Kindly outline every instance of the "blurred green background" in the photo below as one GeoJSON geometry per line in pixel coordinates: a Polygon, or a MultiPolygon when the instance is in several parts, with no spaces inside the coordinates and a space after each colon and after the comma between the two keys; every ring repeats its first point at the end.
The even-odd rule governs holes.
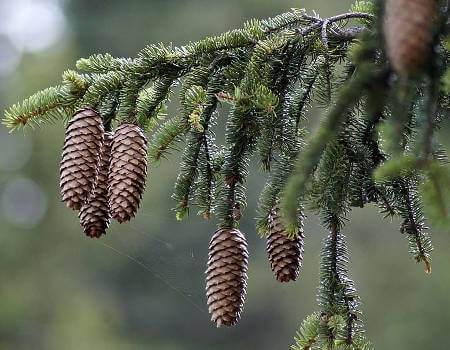
{"type": "MultiPolygon", "coordinates": [[[[250,250],[248,292],[244,313],[238,325],[230,329],[216,329],[209,320],[204,293],[204,274],[208,242],[215,228],[215,221],[206,222],[194,215],[181,224],[174,219],[170,197],[179,162],[178,154],[171,156],[169,160],[151,168],[143,204],[136,219],[124,225],[113,223],[106,238],[95,240],[84,237],[75,213],[67,209],[60,201],[58,183],[60,151],[63,139],[63,125],[58,124],[33,132],[10,134],[0,125],[0,350],[156,349],[160,350],[195,349],[289,349],[302,318],[314,311],[321,241],[326,234],[312,213],[308,214],[306,250],[301,276],[296,283],[285,285],[275,282],[267,261],[264,240],[259,239],[254,227],[255,205],[266,176],[253,166],[248,184],[248,207],[240,229],[247,234],[250,250]]],[[[240,26],[247,19],[273,16],[292,7],[314,9],[324,16],[348,10],[351,1],[307,0],[231,0],[225,1],[189,0],[127,0],[0,0],[0,110],[38,90],[58,83],[63,70],[73,67],[77,58],[99,52],[108,52],[117,56],[132,56],[147,43],[166,42],[180,44],[240,26]]],[[[406,240],[398,231],[399,222],[383,221],[374,207],[354,210],[346,228],[351,256],[351,274],[362,298],[367,334],[377,349],[448,349],[450,345],[450,253],[450,234],[432,229],[435,246],[432,276],[425,275],[423,266],[416,264],[408,253],[406,240]]]]}

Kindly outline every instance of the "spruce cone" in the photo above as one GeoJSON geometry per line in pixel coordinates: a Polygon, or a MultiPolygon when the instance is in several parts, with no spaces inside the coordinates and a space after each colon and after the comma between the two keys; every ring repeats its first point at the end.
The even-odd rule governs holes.
{"type": "Polygon", "coordinates": [[[89,198],[85,204],[81,208],[79,215],[80,223],[83,227],[85,234],[92,238],[99,238],[102,234],[106,234],[106,230],[109,226],[110,221],[110,217],[108,201],[108,176],[110,161],[112,140],[113,136],[111,132],[106,132],[104,135],[104,141],[101,149],[100,162],[98,168],[98,175],[93,194],[89,198]]]}
{"type": "Polygon", "coordinates": [[[104,130],[101,117],[94,109],[88,108],[84,108],[77,111],[69,122],[66,131],[60,168],[60,184],[62,199],[68,207],[78,211],[92,192],[94,187],[102,142],[104,130]]]}
{"type": "Polygon", "coordinates": [[[111,153],[111,161],[108,179],[109,206],[112,217],[121,223],[129,220],[134,217],[140,204],[145,186],[147,171],[147,142],[144,134],[138,126],[128,123],[124,123],[119,126],[114,135],[111,153]]]}
{"type": "Polygon", "coordinates": [[[399,73],[403,75],[407,75],[416,70],[421,66],[429,55],[433,32],[433,26],[436,18],[437,4],[437,0],[386,0],[384,20],[384,32],[386,49],[387,55],[393,68],[399,73]]]}
{"type": "Polygon", "coordinates": [[[206,273],[206,292],[209,311],[211,315],[211,320],[216,323],[217,327],[224,325],[229,327],[235,325],[242,311],[245,298],[247,283],[248,255],[246,238],[238,229],[226,228],[220,228],[214,234],[210,242],[207,268],[206,273]]]}
{"type": "Polygon", "coordinates": [[[271,268],[274,273],[277,280],[283,282],[295,281],[299,274],[299,270],[302,264],[302,260],[304,233],[302,228],[300,228],[298,237],[293,239],[288,238],[286,234],[284,225],[282,225],[279,205],[277,204],[272,210],[269,219],[270,234],[267,239],[267,250],[271,264],[271,268]]]}

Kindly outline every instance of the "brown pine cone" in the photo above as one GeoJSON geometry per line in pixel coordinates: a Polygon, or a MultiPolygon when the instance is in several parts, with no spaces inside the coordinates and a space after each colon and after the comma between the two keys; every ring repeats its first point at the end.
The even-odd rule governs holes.
{"type": "Polygon", "coordinates": [[[216,323],[217,327],[224,325],[229,327],[234,325],[238,320],[242,311],[245,298],[247,283],[248,256],[247,243],[245,237],[238,229],[226,228],[219,228],[214,234],[210,242],[207,268],[206,272],[206,291],[208,308],[211,315],[211,320],[216,323]]]}
{"type": "Polygon", "coordinates": [[[80,223],[83,227],[85,234],[92,238],[99,238],[101,235],[106,234],[106,230],[109,226],[110,221],[110,217],[108,199],[108,176],[110,163],[111,149],[113,134],[107,131],[104,135],[104,141],[101,149],[100,162],[98,168],[98,175],[93,194],[89,198],[85,204],[81,208],[79,214],[80,223]]]}
{"type": "Polygon", "coordinates": [[[111,155],[111,161],[108,179],[108,191],[110,211],[112,217],[121,223],[129,220],[134,217],[140,204],[145,187],[147,171],[147,141],[143,132],[138,126],[130,123],[123,123],[117,129],[114,134],[111,155]]]}
{"type": "Polygon", "coordinates": [[[278,203],[272,210],[269,219],[269,223],[270,233],[267,239],[267,247],[266,247],[271,265],[271,268],[274,273],[277,280],[283,282],[295,281],[299,274],[299,270],[301,266],[304,241],[304,235],[303,228],[299,229],[298,237],[291,239],[287,237],[283,223],[281,221],[281,215],[278,203]]]}
{"type": "Polygon", "coordinates": [[[60,184],[62,199],[68,207],[78,211],[92,192],[94,187],[100,155],[100,149],[102,145],[104,130],[101,118],[97,111],[91,108],[82,108],[75,113],[67,125],[60,169],[60,184]]]}
{"type": "Polygon", "coordinates": [[[407,75],[420,68],[429,55],[431,50],[430,46],[432,42],[433,28],[436,19],[437,7],[437,0],[386,0],[383,28],[387,55],[393,68],[400,74],[407,75]]]}

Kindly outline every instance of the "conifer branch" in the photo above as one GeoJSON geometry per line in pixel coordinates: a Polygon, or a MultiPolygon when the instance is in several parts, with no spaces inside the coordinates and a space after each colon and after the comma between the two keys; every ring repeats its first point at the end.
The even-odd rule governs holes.
{"type": "Polygon", "coordinates": [[[308,316],[302,323],[299,330],[297,331],[295,339],[295,345],[291,346],[291,350],[311,350],[316,342],[319,334],[319,330],[320,314],[318,313],[314,313],[308,316]]]}
{"type": "Polygon", "coordinates": [[[411,254],[412,254],[417,262],[423,262],[425,265],[425,270],[427,274],[431,273],[431,260],[430,255],[433,248],[429,237],[426,231],[425,220],[423,212],[422,205],[417,193],[417,189],[408,181],[402,181],[397,185],[401,198],[397,205],[400,216],[404,219],[400,228],[401,232],[406,234],[409,241],[409,246],[411,254]]]}
{"type": "Polygon", "coordinates": [[[154,133],[152,141],[149,146],[149,156],[152,161],[157,161],[167,154],[169,149],[175,142],[179,140],[182,134],[189,130],[189,126],[186,122],[184,118],[180,117],[176,117],[168,120],[154,133]]]}
{"type": "Polygon", "coordinates": [[[368,82],[372,80],[375,74],[373,65],[369,65],[358,68],[360,69],[356,76],[351,79],[347,85],[343,87],[337,99],[336,103],[328,114],[324,122],[313,139],[305,150],[301,152],[296,163],[295,175],[292,175],[286,186],[284,199],[282,202],[283,211],[285,215],[287,229],[290,231],[295,230],[296,214],[296,199],[298,195],[304,192],[307,182],[313,170],[317,165],[323,152],[327,143],[333,140],[337,135],[340,129],[340,125],[345,117],[346,111],[356,103],[356,101],[361,95],[368,82]]]}
{"type": "Polygon", "coordinates": [[[321,312],[323,325],[321,333],[329,346],[332,349],[337,341],[350,346],[354,344],[354,337],[358,330],[357,324],[359,311],[356,309],[359,303],[355,288],[352,281],[347,277],[347,271],[345,266],[348,262],[347,251],[340,229],[341,223],[339,217],[332,217],[330,223],[330,234],[324,244],[324,248],[322,252],[321,275],[321,279],[319,291],[319,304],[323,310],[321,312]],[[329,325],[330,318],[337,315],[343,316],[345,322],[345,326],[343,332],[335,332],[329,325]]]}
{"type": "MultiPolygon", "coordinates": [[[[205,156],[209,158],[207,143],[207,136],[208,130],[212,116],[217,106],[217,99],[215,96],[215,91],[212,91],[207,102],[205,102],[205,108],[202,113],[202,117],[199,123],[202,129],[198,130],[192,129],[189,141],[184,154],[180,173],[175,186],[174,198],[177,202],[176,212],[177,218],[181,221],[188,212],[188,207],[194,183],[198,174],[199,158],[202,147],[204,147],[205,156]]],[[[208,172],[206,176],[207,180],[208,203],[211,202],[211,192],[212,172],[208,161],[206,172],[208,172]]],[[[210,217],[210,209],[206,210],[205,215],[210,217]]],[[[211,207],[211,205],[207,204],[206,208],[211,207]]]]}
{"type": "MultiPolygon", "coordinates": [[[[208,141],[208,137],[204,133],[203,142],[203,146],[205,157],[206,162],[205,163],[205,173],[206,193],[206,197],[203,201],[203,215],[206,219],[210,219],[211,217],[213,202],[214,197],[213,178],[212,159],[209,148],[208,141]]],[[[201,203],[198,205],[201,206],[201,203]]]]}
{"type": "Polygon", "coordinates": [[[386,214],[386,216],[392,217],[396,215],[396,211],[394,208],[392,203],[382,191],[379,187],[375,186],[374,185],[373,189],[377,196],[381,199],[383,207],[383,212],[387,213],[386,214]]]}
{"type": "Polygon", "coordinates": [[[314,85],[316,81],[319,74],[318,70],[314,70],[313,74],[305,79],[306,81],[305,85],[306,85],[304,92],[301,95],[301,97],[298,103],[295,118],[295,127],[296,133],[298,132],[300,123],[302,117],[305,113],[304,110],[307,105],[308,100],[310,100],[314,85]]]}
{"type": "Polygon", "coordinates": [[[119,93],[118,91],[116,92],[111,94],[111,98],[109,107],[103,115],[104,117],[104,121],[105,131],[111,131],[111,125],[115,115],[117,111],[117,109],[119,102],[119,93]]]}
{"type": "MultiPolygon", "coordinates": [[[[307,15],[304,11],[293,10],[293,11],[265,21],[251,21],[246,24],[244,29],[231,31],[216,37],[209,38],[177,48],[167,47],[162,44],[158,45],[151,45],[142,50],[135,59],[115,58],[108,54],[98,54],[78,60],[77,68],[90,74],[97,74],[95,86],[90,91],[84,102],[96,104],[108,92],[115,88],[119,88],[118,80],[120,74],[124,76],[120,84],[121,93],[118,116],[122,120],[133,120],[136,115],[138,96],[142,89],[149,81],[159,78],[172,76],[172,80],[182,76],[198,64],[201,57],[210,60],[217,58],[222,52],[243,48],[252,49],[264,38],[294,28],[296,32],[302,36],[307,35],[321,28],[324,20],[307,15]],[[311,21],[314,23],[302,29],[295,28],[311,21]]],[[[23,106],[17,105],[13,106],[5,115],[4,123],[10,127],[26,126],[29,120],[39,116],[50,116],[49,111],[55,109],[66,103],[68,95],[61,99],[54,96],[54,91],[49,90],[33,96],[34,104],[24,101],[23,106]]],[[[373,15],[355,12],[332,17],[325,20],[331,23],[353,18],[362,18],[373,19],[373,15]]],[[[348,35],[341,32],[336,35],[342,35],[348,40],[348,35]]],[[[75,100],[70,105],[74,105],[79,101],[75,100]]],[[[54,113],[53,117],[57,117],[60,113],[54,113]]],[[[137,122],[142,122],[140,117],[137,122]]],[[[78,98],[84,98],[81,94],[78,98]]]]}
{"type": "Polygon", "coordinates": [[[31,122],[31,126],[39,125],[38,117],[54,120],[64,114],[59,107],[60,105],[60,93],[61,89],[61,86],[51,87],[37,93],[25,100],[20,104],[13,105],[9,110],[5,112],[5,116],[2,123],[14,130],[31,122]]]}

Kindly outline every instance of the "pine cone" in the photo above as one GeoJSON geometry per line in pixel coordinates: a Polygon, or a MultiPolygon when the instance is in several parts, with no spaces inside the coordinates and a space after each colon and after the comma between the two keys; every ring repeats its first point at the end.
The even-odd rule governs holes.
{"type": "Polygon", "coordinates": [[[433,26],[436,18],[437,4],[437,0],[386,0],[384,19],[384,32],[387,55],[393,68],[400,74],[406,75],[418,69],[428,57],[431,50],[430,46],[432,42],[433,26]]]}
{"type": "Polygon", "coordinates": [[[134,217],[140,204],[145,187],[147,171],[147,142],[144,134],[138,126],[128,123],[124,123],[119,126],[114,135],[111,153],[111,161],[108,179],[109,204],[112,217],[121,223],[129,220],[134,217]]]}
{"type": "Polygon", "coordinates": [[[110,132],[106,132],[104,135],[104,141],[101,150],[100,160],[98,168],[98,175],[93,194],[89,198],[85,204],[81,208],[79,215],[80,222],[86,235],[92,238],[99,238],[102,234],[106,234],[106,230],[109,226],[110,221],[110,217],[108,201],[108,175],[110,162],[112,139],[114,135],[110,132]]]}
{"type": "Polygon", "coordinates": [[[206,292],[209,311],[211,315],[211,320],[216,323],[217,327],[224,325],[229,327],[235,325],[242,311],[245,298],[247,283],[248,255],[246,238],[238,229],[226,228],[220,228],[214,234],[210,242],[209,249],[209,254],[206,275],[206,292]]]}
{"type": "Polygon", "coordinates": [[[267,250],[271,264],[271,268],[274,273],[277,280],[283,282],[295,281],[299,274],[299,270],[301,266],[304,241],[304,233],[302,228],[300,228],[298,237],[293,239],[288,238],[286,234],[284,225],[282,225],[279,205],[277,204],[272,210],[269,219],[269,223],[270,233],[267,239],[267,250]]]}
{"type": "Polygon", "coordinates": [[[104,130],[101,118],[97,111],[91,108],[84,108],[77,111],[69,122],[66,131],[60,168],[60,184],[62,199],[68,207],[78,211],[92,192],[94,187],[102,142],[104,130]]]}

